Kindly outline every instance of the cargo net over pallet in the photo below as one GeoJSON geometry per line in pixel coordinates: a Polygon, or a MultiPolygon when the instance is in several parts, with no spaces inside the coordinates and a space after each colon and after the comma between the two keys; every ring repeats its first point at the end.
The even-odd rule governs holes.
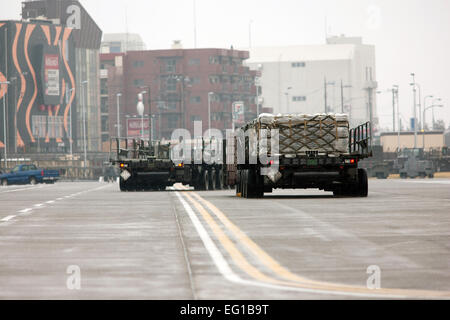
{"type": "Polygon", "coordinates": [[[253,131],[258,137],[259,143],[258,154],[271,154],[271,141],[270,130],[274,129],[278,130],[279,148],[279,154],[284,155],[303,155],[312,152],[337,156],[349,153],[349,125],[348,116],[344,114],[317,114],[313,115],[303,114],[276,115],[266,114],[261,114],[259,118],[248,124],[244,129],[253,131]]]}

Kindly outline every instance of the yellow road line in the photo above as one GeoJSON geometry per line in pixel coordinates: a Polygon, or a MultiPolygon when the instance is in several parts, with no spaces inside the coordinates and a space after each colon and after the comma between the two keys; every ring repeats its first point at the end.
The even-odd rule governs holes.
{"type": "MultiPolygon", "coordinates": [[[[341,284],[337,284],[311,280],[294,274],[285,268],[262,249],[243,232],[227,218],[225,214],[210,202],[204,199],[195,192],[190,193],[217,216],[216,217],[229,229],[239,242],[243,243],[262,263],[280,277],[288,280],[288,282],[275,279],[266,275],[261,272],[248,262],[244,256],[234,244],[227,236],[203,206],[190,195],[186,193],[182,193],[195,207],[202,215],[218,239],[232,258],[239,268],[255,279],[269,283],[313,289],[367,294],[415,297],[450,297],[450,292],[442,291],[415,290],[395,289],[384,289],[372,290],[367,288],[341,284]]],[[[187,187],[181,186],[180,189],[188,189],[187,187]]]]}

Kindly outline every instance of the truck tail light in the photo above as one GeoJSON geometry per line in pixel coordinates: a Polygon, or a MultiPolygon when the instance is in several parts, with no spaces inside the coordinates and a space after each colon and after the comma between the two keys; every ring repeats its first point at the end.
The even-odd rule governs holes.
{"type": "Polygon", "coordinates": [[[44,170],[41,171],[41,176],[44,177],[44,170]]]}
{"type": "Polygon", "coordinates": [[[357,163],[357,159],[351,158],[353,159],[346,159],[345,162],[347,164],[352,164],[352,165],[357,163]]]}

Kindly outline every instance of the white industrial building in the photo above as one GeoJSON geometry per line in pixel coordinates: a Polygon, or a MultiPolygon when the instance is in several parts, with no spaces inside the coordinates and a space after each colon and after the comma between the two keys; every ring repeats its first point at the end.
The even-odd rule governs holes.
{"type": "Polygon", "coordinates": [[[349,114],[352,126],[370,120],[370,105],[372,105],[373,123],[377,124],[376,99],[376,87],[375,46],[362,44],[362,38],[351,38],[342,36],[327,38],[327,44],[321,45],[309,45],[278,47],[256,47],[250,49],[250,58],[246,63],[251,69],[260,71],[260,77],[257,81],[261,89],[259,104],[261,108],[273,108],[273,113],[298,112],[304,113],[343,112],[349,114]]]}
{"type": "Polygon", "coordinates": [[[120,53],[130,51],[137,51],[146,50],[146,45],[139,34],[127,33],[114,33],[110,34],[104,34],[103,39],[101,45],[101,53],[120,53]]]}

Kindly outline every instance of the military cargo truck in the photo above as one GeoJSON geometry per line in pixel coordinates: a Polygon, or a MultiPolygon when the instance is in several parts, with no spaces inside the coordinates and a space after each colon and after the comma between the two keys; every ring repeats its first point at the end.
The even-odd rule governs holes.
{"type": "Polygon", "coordinates": [[[313,115],[295,114],[276,115],[262,114],[258,118],[244,126],[241,134],[237,136],[236,155],[241,150],[245,150],[245,160],[243,164],[237,160],[236,195],[246,198],[260,198],[276,189],[316,188],[327,191],[332,191],[335,196],[368,197],[368,179],[366,170],[357,167],[361,159],[371,157],[371,124],[368,122],[350,130],[348,116],[343,114],[317,114],[313,115]],[[271,150],[273,140],[279,141],[278,150],[271,150]],[[266,155],[263,160],[259,155],[266,155]]]}

